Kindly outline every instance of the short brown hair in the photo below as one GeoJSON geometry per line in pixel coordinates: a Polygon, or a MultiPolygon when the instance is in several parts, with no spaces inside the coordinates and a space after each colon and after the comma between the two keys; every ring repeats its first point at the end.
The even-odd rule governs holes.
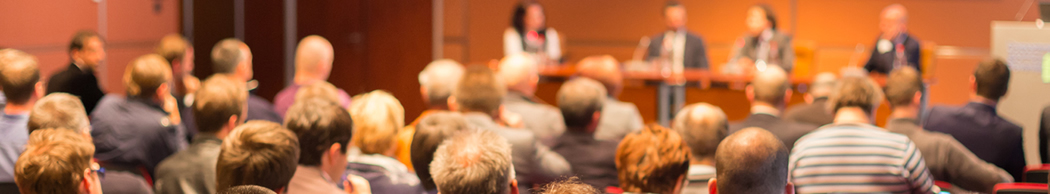
{"type": "Polygon", "coordinates": [[[275,191],[286,187],[295,173],[299,156],[299,141],[294,133],[286,129],[279,124],[267,121],[249,121],[233,130],[224,140],[221,149],[216,166],[217,191],[221,191],[234,186],[245,185],[259,185],[275,191]]]}
{"type": "Polygon", "coordinates": [[[82,50],[85,45],[87,40],[91,38],[99,38],[99,40],[105,42],[102,38],[97,32],[90,30],[80,30],[74,34],[71,41],[67,52],[72,52],[75,50],[82,50]]]}
{"type": "Polygon", "coordinates": [[[277,193],[264,187],[259,186],[255,185],[242,185],[238,186],[232,187],[223,191],[217,192],[220,194],[275,194],[277,193]]]}
{"type": "Polygon", "coordinates": [[[569,81],[562,85],[557,94],[557,101],[566,126],[571,130],[578,130],[592,124],[594,112],[600,112],[607,97],[606,89],[598,82],[589,78],[584,78],[580,77],[569,81]]]}
{"type": "Polygon", "coordinates": [[[0,88],[2,88],[3,94],[7,99],[8,103],[17,104],[24,104],[28,102],[36,92],[36,85],[40,79],[40,72],[38,68],[38,62],[36,57],[22,51],[14,49],[2,49],[0,52],[0,88]]]}
{"type": "Polygon", "coordinates": [[[678,178],[682,177],[688,172],[690,157],[690,148],[684,144],[682,138],[677,133],[656,124],[651,124],[641,131],[629,134],[621,141],[616,153],[616,164],[621,188],[626,192],[639,192],[670,193],[678,183],[678,178]]]}
{"type": "Polygon", "coordinates": [[[240,62],[246,58],[247,53],[243,53],[241,49],[243,47],[248,47],[245,43],[235,38],[228,38],[220,41],[213,47],[211,56],[214,73],[224,74],[229,73],[233,73],[240,62]]]}
{"type": "Polygon", "coordinates": [[[353,124],[349,112],[342,108],[335,102],[330,101],[318,98],[311,98],[307,99],[300,99],[289,108],[288,113],[285,119],[285,127],[294,132],[300,140],[301,151],[298,164],[309,166],[317,166],[321,164],[322,155],[334,144],[338,143],[341,145],[340,152],[345,153],[349,145],[353,124]]]}
{"type": "Polygon", "coordinates": [[[598,194],[602,193],[597,189],[590,185],[581,182],[579,178],[574,176],[568,179],[548,184],[542,188],[542,194],[598,194]]]}
{"type": "Polygon", "coordinates": [[[170,64],[177,59],[181,60],[185,56],[187,51],[192,47],[190,43],[185,38],[178,34],[168,34],[161,39],[159,44],[155,47],[155,53],[161,56],[170,64]]]}
{"type": "Polygon", "coordinates": [[[325,100],[331,101],[337,104],[342,105],[343,103],[339,96],[339,90],[335,86],[328,82],[324,81],[320,81],[303,86],[296,92],[295,97],[296,101],[309,99],[310,98],[321,98],[325,100]]]}
{"type": "Polygon", "coordinates": [[[410,149],[411,161],[424,189],[429,190],[437,190],[432,176],[429,171],[429,164],[434,160],[434,154],[441,143],[458,132],[465,131],[469,128],[469,124],[461,114],[452,112],[436,112],[428,115],[422,118],[416,126],[416,130],[413,136],[410,149]]]}
{"type": "Polygon", "coordinates": [[[869,114],[872,114],[883,98],[883,93],[874,82],[865,76],[845,76],[837,83],[836,88],[828,100],[832,112],[836,112],[840,109],[846,107],[855,107],[860,108],[869,114]]]}
{"type": "Polygon", "coordinates": [[[128,96],[143,97],[151,96],[156,94],[158,88],[170,81],[172,76],[172,72],[170,66],[160,55],[152,54],[148,54],[139,57],[132,61],[126,68],[123,80],[128,96]]]}
{"type": "Polygon", "coordinates": [[[90,167],[93,156],[95,150],[93,144],[82,135],[67,129],[43,129],[30,134],[26,148],[16,162],[14,170],[15,181],[20,191],[25,194],[50,193],[77,193],[81,187],[85,172],[90,167]]]}
{"type": "Polygon", "coordinates": [[[387,92],[380,90],[376,90],[371,92],[355,96],[352,101],[350,110],[354,123],[355,136],[350,140],[365,154],[372,154],[385,153],[390,149],[395,146],[397,136],[404,127],[404,110],[401,104],[394,96],[387,92]]]}
{"type": "Polygon", "coordinates": [[[79,133],[87,133],[90,129],[89,119],[79,98],[67,93],[56,92],[48,95],[42,98],[34,104],[33,108],[30,112],[27,126],[30,133],[40,129],[51,128],[60,128],[73,130],[79,133]]]}
{"type": "Polygon", "coordinates": [[[248,97],[248,93],[245,84],[236,82],[225,76],[226,75],[217,74],[207,78],[194,96],[194,102],[192,106],[192,110],[196,119],[197,131],[205,133],[218,132],[229,120],[230,116],[236,116],[239,118],[243,117],[248,97]]]}
{"type": "Polygon", "coordinates": [[[886,82],[885,90],[886,98],[892,106],[904,106],[911,105],[914,98],[914,94],[922,90],[923,84],[919,72],[912,67],[908,66],[906,67],[894,69],[890,74],[886,82]]]}
{"type": "Polygon", "coordinates": [[[706,103],[697,103],[685,107],[681,109],[674,118],[672,128],[680,134],[685,142],[690,148],[695,159],[713,158],[720,142],[727,136],[728,130],[728,123],[726,114],[719,107],[706,103]]]}
{"type": "Polygon", "coordinates": [[[498,109],[502,102],[501,100],[506,93],[506,88],[495,76],[494,72],[487,67],[478,65],[469,65],[466,69],[456,88],[453,92],[456,102],[461,109],[469,111],[477,111],[489,114],[495,113],[498,109]]]}
{"type": "Polygon", "coordinates": [[[979,63],[974,73],[974,76],[976,84],[976,94],[988,99],[997,101],[1007,93],[1008,88],[1011,75],[1009,68],[1004,61],[998,58],[994,58],[983,61],[979,63]]]}

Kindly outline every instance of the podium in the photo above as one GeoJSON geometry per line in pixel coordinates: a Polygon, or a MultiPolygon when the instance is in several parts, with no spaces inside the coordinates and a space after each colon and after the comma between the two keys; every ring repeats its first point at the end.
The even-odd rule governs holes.
{"type": "MultiPolygon", "coordinates": [[[[1007,95],[999,101],[998,110],[1000,115],[1020,125],[1024,130],[1024,144],[1026,159],[1029,166],[1050,162],[1050,161],[1039,161],[1039,150],[1038,143],[1040,118],[1042,109],[1050,104],[1050,85],[1042,81],[1042,63],[1044,55],[1050,52],[1050,26],[1040,28],[1033,22],[999,21],[993,21],[991,25],[991,55],[1002,59],[1006,61],[1011,71],[1011,78],[1007,95]]],[[[968,83],[952,83],[956,84],[970,84],[968,83]]]]}

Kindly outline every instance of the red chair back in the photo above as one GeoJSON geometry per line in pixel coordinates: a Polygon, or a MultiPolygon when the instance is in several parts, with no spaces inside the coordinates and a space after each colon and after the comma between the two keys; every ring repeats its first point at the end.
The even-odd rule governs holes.
{"type": "Polygon", "coordinates": [[[1050,164],[1044,164],[1037,167],[1029,167],[1025,169],[1022,181],[1028,183],[1041,183],[1045,184],[1048,183],[1048,175],[1050,175],[1050,164]]]}
{"type": "Polygon", "coordinates": [[[995,194],[1048,194],[1048,184],[1026,183],[1001,183],[994,186],[995,194]]]}

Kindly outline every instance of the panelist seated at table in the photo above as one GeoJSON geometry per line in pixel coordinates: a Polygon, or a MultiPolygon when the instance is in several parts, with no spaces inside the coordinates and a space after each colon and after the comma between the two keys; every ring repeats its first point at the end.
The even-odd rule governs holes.
{"type": "Polygon", "coordinates": [[[546,26],[546,20],[544,10],[538,2],[526,0],[516,6],[511,22],[512,26],[505,30],[503,39],[504,41],[504,53],[509,56],[516,53],[527,52],[544,60],[542,61],[559,61],[562,55],[559,34],[555,29],[546,26]]]}
{"type": "Polygon", "coordinates": [[[700,36],[688,31],[686,27],[686,9],[682,4],[676,1],[669,1],[663,11],[667,28],[664,32],[654,35],[649,44],[645,60],[651,62],[662,60],[670,63],[674,71],[679,72],[685,68],[709,69],[709,65],[704,42],[700,36]]]}
{"type": "Polygon", "coordinates": [[[869,59],[864,65],[864,69],[872,73],[885,75],[897,67],[902,66],[911,66],[918,70],[922,73],[922,68],[919,66],[921,59],[919,40],[912,36],[907,31],[907,26],[908,14],[906,8],[899,4],[893,4],[883,9],[880,15],[880,20],[879,27],[881,32],[869,59]]]}
{"type": "Polygon", "coordinates": [[[793,68],[795,55],[792,43],[792,37],[779,31],[777,24],[776,17],[769,5],[763,4],[758,4],[748,8],[746,22],[747,30],[743,37],[739,38],[734,44],[730,58],[729,64],[747,68],[754,67],[760,70],[765,69],[766,65],[775,65],[779,66],[787,72],[791,72],[793,68]]]}

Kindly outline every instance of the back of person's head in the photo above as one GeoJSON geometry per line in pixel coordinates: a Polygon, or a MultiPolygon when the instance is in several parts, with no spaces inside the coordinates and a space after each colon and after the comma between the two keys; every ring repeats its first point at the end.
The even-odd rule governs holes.
{"type": "Polygon", "coordinates": [[[829,97],[828,102],[832,111],[837,113],[841,108],[852,107],[861,109],[866,113],[873,114],[876,109],[883,98],[883,94],[874,81],[865,76],[844,76],[837,85],[831,96],[829,97]]]}
{"type": "Polygon", "coordinates": [[[0,49],[0,87],[8,103],[13,104],[25,104],[30,102],[34,96],[41,92],[39,87],[40,73],[37,58],[29,54],[19,50],[13,49],[0,49]]]}
{"type": "Polygon", "coordinates": [[[464,67],[459,63],[450,59],[441,59],[429,63],[420,73],[418,78],[421,88],[424,90],[425,98],[431,107],[438,106],[447,106],[448,100],[464,73],[464,67]]]}
{"type": "Polygon", "coordinates": [[[913,101],[918,99],[917,93],[921,95],[920,91],[922,90],[923,85],[920,74],[913,67],[907,66],[909,67],[896,68],[892,71],[886,81],[885,92],[886,98],[889,102],[891,106],[898,107],[913,105],[913,101]]]}
{"type": "Polygon", "coordinates": [[[195,118],[198,131],[204,133],[213,133],[220,132],[221,129],[229,125],[232,119],[236,123],[240,123],[245,115],[245,111],[247,107],[248,92],[245,85],[234,81],[224,75],[217,74],[206,79],[200,88],[195,94],[192,109],[195,118]]]}
{"type": "Polygon", "coordinates": [[[457,106],[464,112],[476,111],[491,115],[496,114],[502,102],[502,98],[506,93],[506,89],[495,76],[492,70],[487,67],[478,65],[472,65],[467,67],[465,72],[453,93],[454,99],[457,106]]]}
{"type": "Polygon", "coordinates": [[[13,170],[15,181],[21,193],[27,194],[74,193],[79,193],[88,186],[83,184],[90,184],[91,163],[95,149],[92,143],[84,136],[69,129],[42,129],[30,134],[25,150],[19,157],[13,170]]]}
{"type": "Polygon", "coordinates": [[[602,192],[590,185],[584,183],[580,181],[578,177],[571,177],[568,179],[548,184],[542,188],[541,194],[601,194],[602,192]]]}
{"type": "Polygon", "coordinates": [[[622,87],[623,79],[622,71],[616,59],[609,55],[601,55],[599,56],[592,56],[582,59],[578,64],[577,69],[582,77],[590,78],[602,83],[611,98],[618,95],[622,87]]]}
{"type": "Polygon", "coordinates": [[[765,129],[751,127],[734,133],[726,138],[719,146],[715,156],[716,162],[716,184],[718,193],[783,193],[789,187],[787,182],[788,172],[788,157],[789,151],[778,138],[765,129]]]}
{"type": "Polygon", "coordinates": [[[439,112],[426,115],[416,126],[416,130],[413,136],[410,151],[411,161],[424,189],[429,190],[436,190],[436,186],[433,178],[431,174],[429,165],[434,159],[434,155],[439,145],[444,141],[459,132],[468,130],[469,125],[465,119],[461,114],[452,112],[439,112]]]}
{"type": "Polygon", "coordinates": [[[538,72],[536,60],[529,54],[524,52],[509,55],[500,60],[498,76],[503,82],[507,89],[523,93],[527,95],[532,95],[538,82],[538,72]]]}
{"type": "Polygon", "coordinates": [[[250,121],[237,127],[224,139],[216,165],[216,177],[217,185],[216,190],[221,191],[234,186],[243,185],[258,185],[274,191],[285,189],[296,170],[300,154],[299,141],[295,134],[279,124],[267,121],[250,121]]]}
{"type": "Polygon", "coordinates": [[[789,97],[791,88],[786,72],[778,66],[769,66],[766,70],[757,72],[748,88],[748,95],[755,101],[768,103],[771,105],[781,105],[786,103],[786,98],[789,97]]]}
{"type": "Polygon", "coordinates": [[[719,107],[706,103],[697,103],[685,107],[678,112],[673,121],[672,128],[679,133],[684,141],[690,148],[694,159],[706,159],[714,157],[716,149],[721,141],[725,138],[728,132],[728,123],[726,114],[719,107]]]}
{"type": "Polygon", "coordinates": [[[170,34],[163,37],[162,38],[159,43],[154,50],[155,53],[161,56],[169,63],[174,64],[176,60],[183,60],[183,58],[192,48],[191,43],[182,36],[178,34],[170,34]]]}
{"type": "Polygon", "coordinates": [[[220,41],[213,47],[211,56],[214,73],[225,74],[234,73],[237,67],[242,61],[247,60],[250,53],[245,53],[242,48],[246,48],[248,46],[243,42],[234,38],[228,38],[220,41]]]}
{"type": "Polygon", "coordinates": [[[242,185],[238,186],[232,187],[223,191],[219,192],[219,194],[277,194],[277,193],[264,187],[259,186],[255,185],[242,185]]]}
{"type": "Polygon", "coordinates": [[[332,44],[328,40],[321,36],[317,35],[310,35],[303,38],[299,43],[296,52],[295,62],[297,74],[309,75],[320,80],[327,80],[331,69],[334,58],[334,52],[332,44]]]}
{"type": "Polygon", "coordinates": [[[321,166],[323,153],[331,151],[332,145],[339,144],[338,153],[346,153],[351,136],[353,124],[349,113],[335,102],[317,98],[310,98],[308,99],[299,99],[291,106],[285,119],[285,127],[292,131],[296,134],[300,141],[301,151],[298,164],[306,166],[321,166]]]}
{"type": "Polygon", "coordinates": [[[79,98],[67,93],[52,93],[42,98],[35,103],[30,113],[27,126],[30,133],[40,129],[53,128],[60,128],[72,130],[78,133],[84,134],[88,134],[91,129],[88,117],[79,98]]]}
{"type": "Polygon", "coordinates": [[[169,81],[171,80],[172,74],[169,64],[160,55],[152,54],[149,54],[139,57],[132,61],[127,67],[123,79],[126,88],[126,92],[129,97],[151,97],[158,94],[158,90],[169,81]]]}
{"type": "Polygon", "coordinates": [[[1009,86],[1010,76],[1011,74],[1008,66],[1003,60],[997,58],[985,60],[979,63],[974,73],[974,85],[976,94],[987,99],[997,101],[1002,97],[1006,95],[1009,86]]]}
{"type": "Polygon", "coordinates": [[[75,33],[72,39],[68,48],[68,52],[72,52],[82,50],[87,45],[88,39],[97,38],[101,41],[102,39],[100,35],[96,32],[91,30],[80,30],[75,33]]]}
{"type": "Polygon", "coordinates": [[[355,96],[352,101],[350,110],[354,123],[355,134],[351,141],[365,154],[379,154],[391,156],[393,149],[396,148],[396,137],[401,131],[404,126],[404,109],[398,100],[388,92],[380,90],[376,90],[371,92],[355,96]]]}
{"type": "Polygon", "coordinates": [[[510,144],[502,137],[490,130],[475,130],[468,132],[460,133],[444,141],[438,148],[434,155],[434,160],[430,165],[430,169],[440,194],[501,194],[516,193],[516,187],[515,174],[512,161],[510,144]]]}
{"type": "Polygon", "coordinates": [[[295,97],[296,101],[312,98],[319,98],[336,103],[340,105],[344,103],[340,98],[339,93],[339,89],[330,83],[325,81],[320,81],[311,83],[302,87],[296,92],[295,97]]]}
{"type": "Polygon", "coordinates": [[[679,134],[671,130],[658,125],[653,124],[640,131],[629,134],[621,141],[616,153],[616,163],[621,189],[626,192],[661,193],[675,193],[680,190],[689,167],[691,155],[689,147],[684,144],[683,140],[679,134]]]}
{"type": "Polygon", "coordinates": [[[815,98],[822,97],[827,97],[831,94],[834,89],[838,79],[835,74],[828,72],[822,72],[824,73],[817,74],[812,81],[809,86],[808,94],[815,98]]]}
{"type": "Polygon", "coordinates": [[[605,88],[597,81],[583,77],[570,80],[562,85],[557,94],[557,99],[558,105],[562,113],[566,127],[571,130],[588,130],[587,127],[597,123],[598,117],[594,114],[601,111],[603,107],[603,103],[607,97],[605,88]]]}

